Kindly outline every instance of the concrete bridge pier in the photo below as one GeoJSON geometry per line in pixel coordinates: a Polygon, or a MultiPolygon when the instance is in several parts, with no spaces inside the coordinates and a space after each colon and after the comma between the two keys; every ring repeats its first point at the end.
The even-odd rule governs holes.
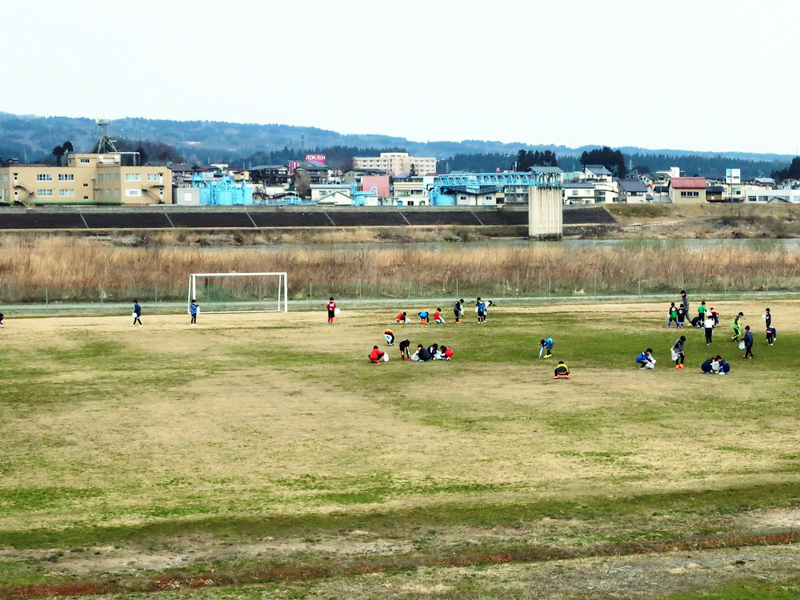
{"type": "Polygon", "coordinates": [[[563,233],[563,215],[562,192],[560,187],[530,187],[529,192],[528,204],[529,216],[529,237],[541,241],[562,239],[563,233]]]}

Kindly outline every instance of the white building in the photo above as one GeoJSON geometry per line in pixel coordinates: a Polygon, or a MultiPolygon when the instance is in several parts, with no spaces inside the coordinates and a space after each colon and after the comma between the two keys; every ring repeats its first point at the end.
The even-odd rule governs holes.
{"type": "Polygon", "coordinates": [[[379,157],[353,157],[353,169],[379,169],[393,176],[403,173],[411,173],[413,169],[414,175],[421,176],[436,172],[437,159],[429,157],[412,157],[408,153],[396,152],[391,152],[387,153],[381,153],[379,157]]]}
{"type": "Polygon", "coordinates": [[[562,197],[564,205],[585,204],[595,204],[594,185],[591,183],[585,182],[583,183],[564,183],[562,189],[562,197]]]}
{"type": "Polygon", "coordinates": [[[792,203],[800,203],[800,189],[769,189],[757,186],[746,186],[744,191],[745,195],[745,201],[755,203],[783,202],[792,203]]]}
{"type": "Polygon", "coordinates": [[[348,197],[352,205],[353,186],[349,184],[313,184],[310,186],[311,192],[311,197],[312,201],[320,202],[324,198],[336,193],[348,197]]]}

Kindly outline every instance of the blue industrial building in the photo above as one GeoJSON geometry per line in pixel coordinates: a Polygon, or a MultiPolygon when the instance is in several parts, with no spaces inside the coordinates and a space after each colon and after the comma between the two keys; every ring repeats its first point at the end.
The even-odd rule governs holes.
{"type": "Polygon", "coordinates": [[[199,205],[217,206],[248,205],[253,205],[253,189],[243,181],[237,184],[231,175],[223,175],[217,178],[210,172],[198,172],[192,176],[191,187],[199,190],[199,205]]]}

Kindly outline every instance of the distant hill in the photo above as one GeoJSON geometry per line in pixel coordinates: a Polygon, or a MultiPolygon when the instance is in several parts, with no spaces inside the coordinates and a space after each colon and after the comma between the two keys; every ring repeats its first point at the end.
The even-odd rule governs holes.
{"type": "MultiPolygon", "coordinates": [[[[600,147],[593,145],[572,148],[561,145],[512,143],[479,140],[420,142],[378,134],[342,134],[324,129],[275,124],[262,125],[208,121],[180,121],[125,118],[112,121],[108,129],[111,137],[162,142],[174,147],[190,161],[195,163],[222,162],[234,163],[260,152],[268,152],[301,147],[301,138],[304,134],[304,147],[309,150],[338,146],[360,148],[402,148],[415,155],[447,159],[456,155],[498,154],[514,155],[521,149],[555,152],[560,158],[577,157],[584,151],[600,147]]],[[[0,157],[24,160],[52,160],[51,149],[69,139],[77,151],[89,151],[98,137],[98,129],[93,119],[18,115],[0,112],[0,157]]],[[[647,149],[635,147],[621,147],[626,156],[635,155],[637,160],[650,156],[659,157],[659,166],[666,157],[707,157],[715,159],[730,159],[735,162],[752,161],[763,163],[788,164],[792,155],[733,152],[712,152],[666,149],[647,149]]]]}

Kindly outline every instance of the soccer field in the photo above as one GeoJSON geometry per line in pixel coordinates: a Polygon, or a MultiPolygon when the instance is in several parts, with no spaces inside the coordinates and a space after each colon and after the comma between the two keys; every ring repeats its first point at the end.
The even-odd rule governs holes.
{"type": "MultiPolygon", "coordinates": [[[[551,588],[553,563],[589,573],[598,557],[652,557],[652,564],[694,547],[695,561],[737,548],[759,547],[770,556],[751,569],[730,570],[725,559],[694,582],[683,564],[659,566],[660,587],[629,582],[631,597],[665,598],[671,593],[751,583],[766,574],[788,586],[797,582],[796,518],[800,524],[800,408],[797,401],[800,309],[795,302],[769,300],[779,337],[775,347],[766,345],[761,316],[765,304],[748,301],[712,303],[724,318],[709,348],[700,329],[686,329],[686,370],[673,370],[668,350],[680,333],[666,327],[666,304],[494,305],[485,324],[477,324],[468,307],[464,325],[395,325],[394,314],[436,308],[419,306],[343,311],[333,328],[325,326],[325,310],[267,315],[201,315],[195,328],[184,315],[143,316],[144,327],[131,328],[129,316],[7,319],[2,339],[0,403],[0,597],[49,596],[61,590],[133,595],[174,588],[208,588],[162,592],[162,597],[262,598],[281,591],[314,597],[602,597],[584,585],[592,576],[575,577],[569,588],[551,588]],[[386,327],[415,344],[445,343],[456,351],[452,362],[402,363],[396,348],[386,348],[382,333],[386,327]],[[732,316],[741,310],[755,334],[754,361],[746,361],[729,334],[732,316]],[[719,353],[733,366],[727,377],[702,375],[699,363],[719,353]],[[634,363],[637,353],[651,346],[658,361],[655,371],[640,372],[634,363]],[[390,351],[390,362],[370,365],[366,358],[373,344],[390,351]],[[573,371],[569,381],[551,379],[556,360],[564,359],[573,371]],[[553,359],[537,359],[539,338],[555,339],[553,359]]],[[[635,581],[646,582],[657,576],[645,570],[635,581]]]]}

